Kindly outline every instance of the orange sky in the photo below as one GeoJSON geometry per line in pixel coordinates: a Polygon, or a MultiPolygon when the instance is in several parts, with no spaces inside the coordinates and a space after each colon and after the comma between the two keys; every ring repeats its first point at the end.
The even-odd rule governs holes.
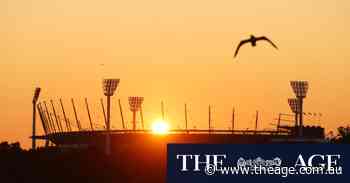
{"type": "MultiPolygon", "coordinates": [[[[1,65],[0,70],[1,140],[20,141],[27,147],[31,133],[31,100],[34,88],[40,85],[43,89],[41,99],[57,99],[61,96],[69,109],[69,97],[75,97],[82,106],[85,95],[90,99],[96,123],[102,124],[102,118],[98,99],[102,96],[101,81],[103,77],[115,77],[121,79],[120,87],[113,101],[112,122],[116,128],[120,126],[119,112],[116,105],[116,99],[120,97],[127,111],[127,97],[131,95],[145,96],[144,112],[147,124],[160,116],[160,101],[164,99],[168,119],[174,128],[183,127],[183,103],[188,102],[191,126],[196,125],[199,129],[207,126],[207,104],[213,104],[213,119],[215,128],[228,129],[232,105],[236,105],[238,129],[253,128],[255,109],[261,112],[261,128],[271,128],[270,124],[279,112],[289,112],[287,97],[294,97],[288,81],[297,79],[310,81],[310,90],[305,102],[305,112],[323,112],[322,123],[328,130],[349,123],[350,75],[345,68],[350,68],[349,35],[350,2],[343,0],[326,1],[312,0],[297,1],[293,0],[243,0],[239,1],[225,0],[214,1],[192,0],[165,1],[157,0],[140,1],[84,0],[68,1],[38,0],[34,1],[4,0],[0,2],[0,55],[1,65]],[[234,46],[242,39],[252,34],[267,35],[281,48],[277,51],[265,43],[259,43],[255,49],[248,46],[242,48],[236,60],[232,59],[234,46]]],[[[81,105],[81,115],[87,120],[84,109],[81,105]]],[[[131,114],[127,113],[127,120],[131,121],[131,114]]],[[[83,121],[86,128],[89,122],[83,121]]]]}

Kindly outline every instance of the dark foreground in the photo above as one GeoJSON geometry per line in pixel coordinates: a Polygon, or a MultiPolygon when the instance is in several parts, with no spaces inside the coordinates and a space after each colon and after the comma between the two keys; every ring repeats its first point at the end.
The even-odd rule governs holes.
{"type": "Polygon", "coordinates": [[[35,152],[29,151],[23,151],[17,148],[12,148],[0,151],[0,183],[26,183],[30,182],[61,183],[80,183],[91,182],[98,183],[135,182],[165,182],[165,154],[157,153],[162,151],[151,147],[130,147],[121,151],[115,152],[109,157],[98,151],[93,149],[67,149],[63,150],[58,148],[40,149],[35,152]]]}
{"type": "MultiPolygon", "coordinates": [[[[129,137],[123,141],[119,140],[117,144],[114,140],[111,156],[106,156],[102,148],[87,148],[82,147],[78,149],[70,147],[61,148],[53,147],[37,149],[36,151],[26,151],[21,149],[19,143],[12,144],[4,143],[0,143],[0,183],[42,183],[84,183],[88,182],[97,183],[138,183],[143,182],[158,183],[164,183],[166,179],[166,157],[167,153],[166,148],[166,143],[252,143],[262,144],[277,143],[284,143],[280,141],[271,142],[271,139],[284,139],[284,136],[271,136],[247,135],[225,138],[220,135],[186,135],[193,140],[190,141],[182,136],[151,136],[137,135],[132,142],[129,137]]],[[[342,126],[338,136],[327,140],[330,143],[350,143],[350,127],[344,128],[342,126]]],[[[71,140],[75,141],[76,137],[71,140]]]]}

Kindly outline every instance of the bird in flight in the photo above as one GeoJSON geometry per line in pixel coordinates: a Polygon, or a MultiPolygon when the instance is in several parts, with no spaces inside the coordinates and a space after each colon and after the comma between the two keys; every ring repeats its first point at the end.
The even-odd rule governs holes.
{"type": "Polygon", "coordinates": [[[261,40],[269,42],[274,48],[278,49],[278,48],[271,40],[264,36],[258,37],[253,36],[255,35],[251,35],[249,39],[242,40],[238,45],[235,52],[234,57],[236,57],[241,46],[245,44],[250,42],[253,47],[257,46],[256,45],[256,42],[261,40]]]}

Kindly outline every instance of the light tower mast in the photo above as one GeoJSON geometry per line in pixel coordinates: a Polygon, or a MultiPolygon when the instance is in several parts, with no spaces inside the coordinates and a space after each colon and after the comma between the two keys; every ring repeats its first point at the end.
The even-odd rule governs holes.
{"type": "Polygon", "coordinates": [[[106,147],[105,151],[106,155],[110,155],[111,151],[110,143],[111,139],[110,134],[110,99],[112,95],[113,97],[114,92],[115,92],[120,81],[120,79],[104,79],[103,82],[103,88],[104,94],[107,98],[107,109],[106,126],[107,130],[106,141],[106,147]]]}
{"type": "Polygon", "coordinates": [[[40,94],[41,88],[37,87],[38,88],[35,88],[34,94],[32,102],[33,107],[32,126],[32,150],[35,150],[36,148],[36,104],[38,100],[40,94]]]}
{"type": "Polygon", "coordinates": [[[136,114],[139,110],[140,111],[142,103],[144,99],[143,97],[134,96],[130,96],[132,97],[129,97],[129,103],[131,112],[132,110],[133,116],[133,122],[132,120],[133,127],[134,132],[136,129],[136,114]]]}
{"type": "Polygon", "coordinates": [[[299,136],[302,137],[303,135],[303,100],[306,96],[309,86],[308,82],[306,81],[291,81],[290,84],[292,88],[294,93],[295,93],[297,100],[298,98],[299,116],[299,136]]]}

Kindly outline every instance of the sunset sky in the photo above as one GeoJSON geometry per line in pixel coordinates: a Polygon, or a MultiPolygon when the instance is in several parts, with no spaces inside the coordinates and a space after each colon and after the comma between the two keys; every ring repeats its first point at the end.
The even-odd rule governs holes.
{"type": "MultiPolygon", "coordinates": [[[[144,115],[148,128],[152,121],[160,117],[160,101],[164,100],[167,120],[172,128],[184,127],[183,106],[186,101],[189,107],[190,127],[206,128],[208,105],[213,105],[213,120],[215,128],[227,129],[230,125],[232,106],[236,107],[238,129],[254,128],[254,112],[259,109],[261,116],[261,123],[259,129],[272,128],[271,124],[279,112],[290,113],[287,98],[295,96],[289,84],[289,80],[306,80],[310,82],[310,88],[305,103],[305,112],[315,112],[323,114],[321,121],[316,123],[326,127],[327,131],[350,123],[350,71],[350,51],[348,45],[350,41],[350,2],[346,0],[321,1],[317,0],[222,0],[215,1],[203,0],[179,0],[175,1],[153,0],[131,0],[127,1],[113,0],[56,0],[1,0],[0,5],[0,75],[0,114],[1,118],[0,140],[19,141],[26,147],[30,144],[31,126],[31,101],[35,86],[42,86],[41,100],[56,100],[62,98],[73,121],[69,98],[74,97],[77,101],[84,125],[87,129],[88,123],[83,102],[84,96],[89,98],[95,123],[103,124],[99,100],[103,95],[101,85],[102,77],[121,78],[120,85],[112,102],[112,123],[116,128],[120,128],[120,117],[116,102],[119,97],[122,101],[127,120],[131,121],[131,114],[128,110],[127,96],[137,95],[145,97],[144,106],[144,115]],[[267,43],[259,41],[254,49],[249,45],[243,46],[237,58],[233,59],[234,49],[241,39],[248,38],[249,34],[264,35],[272,39],[281,48],[277,51],[267,43]]],[[[38,120],[39,133],[43,134],[38,120]]]]}

